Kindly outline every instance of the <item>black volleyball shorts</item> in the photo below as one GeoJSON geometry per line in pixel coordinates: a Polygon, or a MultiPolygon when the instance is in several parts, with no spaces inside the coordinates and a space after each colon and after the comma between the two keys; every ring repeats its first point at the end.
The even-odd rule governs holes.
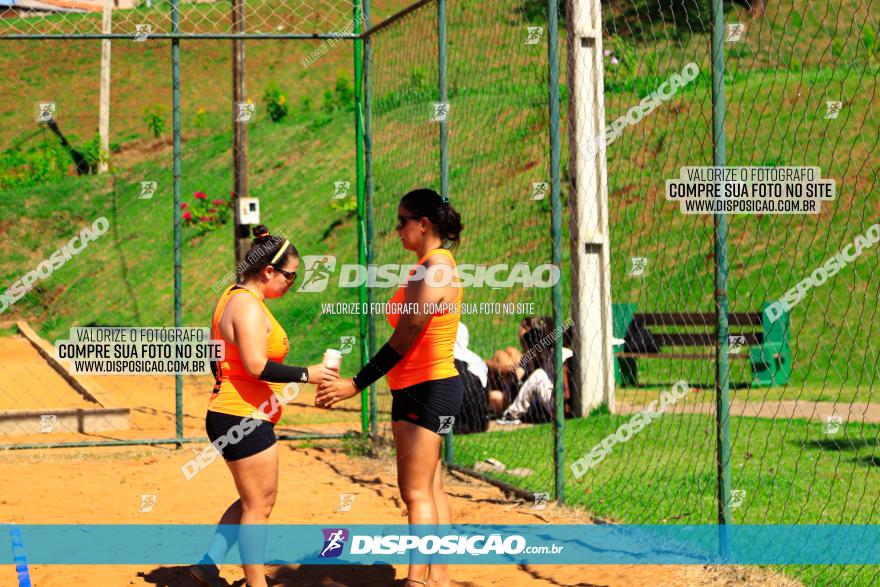
{"type": "Polygon", "coordinates": [[[406,421],[428,429],[439,434],[444,434],[452,431],[453,421],[448,419],[457,417],[463,401],[464,390],[460,375],[452,377],[424,382],[408,387],[391,391],[392,397],[392,421],[406,421]]]}
{"type": "Polygon", "coordinates": [[[235,416],[217,412],[208,411],[206,417],[206,431],[209,438],[222,455],[226,461],[233,461],[245,458],[263,451],[275,444],[274,424],[268,421],[254,419],[241,416],[235,416]],[[225,437],[226,441],[224,446],[216,441],[221,437],[225,437]]]}

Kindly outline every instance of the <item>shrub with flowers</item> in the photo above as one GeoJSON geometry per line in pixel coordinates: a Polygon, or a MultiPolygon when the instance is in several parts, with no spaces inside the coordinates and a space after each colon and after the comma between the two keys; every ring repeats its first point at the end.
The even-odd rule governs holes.
{"type": "Polygon", "coordinates": [[[226,223],[230,215],[232,204],[232,192],[228,199],[215,198],[209,201],[207,195],[203,192],[198,191],[193,194],[194,199],[192,205],[186,202],[181,202],[180,206],[183,211],[182,216],[185,226],[194,228],[198,237],[226,223]]]}
{"type": "Polygon", "coordinates": [[[631,39],[618,35],[610,35],[603,43],[604,47],[603,56],[605,87],[606,91],[620,90],[625,88],[640,77],[646,77],[655,72],[639,71],[640,61],[635,43],[631,39]]]}
{"type": "Polygon", "coordinates": [[[262,98],[266,103],[266,109],[272,122],[279,122],[287,116],[288,110],[287,98],[275,82],[271,82],[267,87],[262,98]]]}

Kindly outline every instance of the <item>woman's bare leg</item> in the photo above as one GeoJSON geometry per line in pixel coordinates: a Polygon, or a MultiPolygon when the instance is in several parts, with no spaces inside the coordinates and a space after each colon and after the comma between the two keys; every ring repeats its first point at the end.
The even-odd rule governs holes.
{"type": "Polygon", "coordinates": [[[221,517],[218,523],[218,527],[213,537],[206,554],[214,563],[218,565],[222,564],[226,557],[228,552],[238,539],[238,530],[237,526],[240,522],[241,514],[241,501],[239,498],[227,508],[221,517]]]}
{"type": "MultiPolygon", "coordinates": [[[[227,462],[234,479],[240,498],[240,525],[254,525],[256,527],[240,530],[239,545],[243,559],[262,555],[265,551],[265,536],[259,526],[265,526],[276,500],[278,483],[278,451],[277,444],[257,454],[235,461],[227,462]]],[[[263,564],[243,564],[247,585],[251,587],[267,587],[263,564]]]]}
{"type": "MultiPolygon", "coordinates": [[[[407,506],[409,523],[413,525],[437,525],[440,521],[434,490],[434,479],[440,460],[441,437],[434,432],[406,421],[396,421],[391,424],[396,447],[397,459],[398,483],[402,498],[407,506]]],[[[424,581],[428,573],[428,564],[410,563],[407,577],[424,581]]],[[[415,587],[419,584],[408,581],[406,587],[415,587]]],[[[448,504],[446,504],[444,515],[448,515],[448,504]]]]}
{"type": "MultiPolygon", "coordinates": [[[[437,511],[439,524],[449,526],[452,522],[451,508],[448,497],[444,489],[442,481],[442,467],[439,457],[434,475],[432,488],[437,511]]],[[[429,573],[428,586],[448,587],[449,583],[449,576],[448,565],[444,564],[431,564],[429,567],[429,573]]]]}

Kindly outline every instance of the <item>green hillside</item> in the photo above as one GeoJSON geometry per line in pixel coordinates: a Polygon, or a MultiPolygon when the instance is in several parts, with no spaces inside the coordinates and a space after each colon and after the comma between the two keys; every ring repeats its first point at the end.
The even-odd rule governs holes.
{"type": "MultiPolygon", "coordinates": [[[[98,41],[15,42],[0,44],[0,66],[14,99],[0,104],[0,135],[4,149],[0,276],[9,285],[101,214],[109,217],[112,230],[16,304],[7,315],[29,318],[51,339],[75,324],[172,324],[170,48],[166,41],[113,43],[112,112],[113,175],[69,176],[69,162],[46,146],[58,141],[32,117],[36,101],[55,100],[60,127],[76,146],[85,146],[97,124],[98,41]],[[165,119],[164,131],[155,139],[143,117],[149,109],[165,119]],[[140,201],[140,181],[158,181],[157,195],[140,201]],[[45,176],[33,177],[43,161],[45,176]]],[[[780,295],[878,219],[875,99],[878,68],[875,26],[870,4],[841,2],[805,7],[787,1],[771,3],[764,17],[752,20],[741,8],[731,6],[726,20],[749,23],[744,42],[727,45],[728,162],[732,165],[821,165],[824,176],[836,179],[839,197],[818,216],[730,216],[731,302],[733,311],[749,311],[780,295]],[[839,119],[825,119],[825,102],[833,98],[845,103],[839,119]]],[[[683,215],[663,199],[662,184],[683,165],[709,164],[712,158],[708,39],[699,18],[681,19],[658,2],[607,3],[604,43],[618,63],[606,60],[606,120],[616,119],[690,60],[701,66],[700,76],[609,147],[608,175],[613,301],[638,303],[641,310],[712,309],[712,218],[683,215]],[[649,257],[648,273],[638,280],[626,274],[632,256],[649,257]]],[[[549,180],[546,46],[525,44],[527,26],[543,22],[532,2],[449,2],[449,89],[454,111],[450,129],[451,194],[467,225],[457,258],[463,263],[526,262],[533,266],[550,261],[549,201],[529,201],[533,182],[549,180]]],[[[333,201],[334,181],[355,181],[351,45],[339,41],[308,69],[301,63],[320,41],[248,41],[248,94],[258,107],[249,127],[250,192],[261,199],[265,222],[290,236],[303,255],[334,254],[340,264],[356,260],[356,240],[351,198],[333,201]],[[264,92],[274,82],[285,95],[290,114],[281,123],[268,120],[264,92]]],[[[415,185],[438,185],[438,126],[429,122],[436,78],[435,12],[427,7],[376,34],[373,44],[373,133],[377,261],[384,263],[410,262],[393,235],[397,197],[415,185]]],[[[859,393],[868,398],[877,363],[871,324],[876,313],[876,251],[871,250],[793,310],[795,373],[789,393],[859,393]]],[[[194,192],[225,199],[231,185],[229,42],[200,40],[182,42],[183,198],[192,205],[194,192]]],[[[216,297],[211,286],[233,267],[229,224],[205,234],[186,227],[183,253],[184,323],[205,325],[216,297]]],[[[356,300],[356,290],[330,288],[324,295],[298,294],[271,303],[294,340],[291,361],[314,360],[341,335],[357,333],[357,319],[321,316],[320,302],[356,300]]],[[[515,342],[516,317],[491,315],[470,320],[472,346],[482,354],[515,342]]],[[[537,312],[550,312],[549,290],[473,288],[465,301],[534,301],[537,312]]],[[[711,380],[711,364],[671,362],[646,366],[646,382],[663,382],[683,373],[694,379],[711,380]]],[[[189,6],[183,21],[208,29],[217,7],[189,6]]],[[[313,26],[342,27],[347,14],[340,4],[313,26]]],[[[257,22],[270,23],[279,6],[259,4],[257,22]]],[[[568,244],[563,247],[564,299],[570,297],[568,244]]],[[[57,30],[76,25],[75,17],[41,18],[57,30]]],[[[376,6],[376,20],[407,4],[399,0],[376,6]]],[[[567,145],[563,134],[563,175],[567,174],[567,145]]],[[[28,28],[7,19],[2,30],[28,28]]],[[[385,300],[392,291],[376,290],[376,300],[385,300]]],[[[564,81],[566,48],[560,41],[564,81]]],[[[306,29],[302,13],[294,29],[306,29]]]]}
{"type": "MultiPolygon", "coordinates": [[[[85,152],[98,124],[99,41],[36,42],[0,42],[4,93],[16,97],[0,104],[0,290],[14,282],[101,215],[112,228],[0,316],[27,319],[50,341],[65,336],[71,325],[173,325],[172,184],[170,42],[113,42],[111,174],[76,176],[53,134],[35,122],[36,102],[55,100],[60,130],[85,152]],[[159,183],[153,199],[139,199],[142,181],[159,183]]],[[[838,197],[815,216],[729,216],[730,304],[733,312],[758,311],[763,302],[776,299],[880,219],[877,94],[878,80],[877,1],[807,3],[770,0],[765,16],[753,19],[739,6],[730,6],[726,21],[749,24],[743,41],[727,44],[727,159],[728,165],[821,166],[822,176],[835,179],[838,197]],[[839,117],[826,119],[827,101],[843,102],[839,117]]],[[[612,301],[636,303],[640,311],[713,311],[713,218],[683,215],[664,198],[664,182],[685,166],[712,164],[709,38],[703,13],[674,8],[699,3],[613,0],[604,4],[606,121],[615,120],[690,61],[698,64],[701,75],[638,124],[630,127],[607,149],[612,301]],[[649,259],[644,277],[627,275],[631,257],[649,259]]],[[[551,261],[549,197],[532,201],[533,183],[550,182],[547,43],[527,44],[528,26],[542,26],[543,16],[528,0],[449,0],[450,195],[465,224],[458,263],[526,263],[532,268],[551,261]]],[[[339,41],[309,68],[301,63],[321,42],[247,41],[247,86],[257,114],[248,126],[249,194],[260,198],[264,224],[289,236],[302,255],[335,255],[338,265],[357,262],[352,47],[339,41]],[[270,121],[266,91],[274,84],[284,95],[289,114],[280,122],[270,121]],[[352,182],[347,198],[332,199],[338,181],[352,182]]],[[[735,457],[754,458],[735,480],[761,499],[742,512],[744,520],[759,522],[877,522],[869,489],[877,489],[876,425],[852,429],[845,450],[816,436],[807,422],[735,418],[732,434],[735,457]],[[845,493],[828,493],[845,481],[845,493]]],[[[398,198],[415,186],[439,186],[438,124],[431,122],[437,74],[436,11],[429,5],[376,34],[373,40],[373,131],[376,262],[407,264],[416,260],[399,246],[394,230],[398,198]]],[[[748,362],[733,362],[734,399],[877,402],[878,253],[873,247],[792,309],[793,376],[786,388],[748,389],[748,362]]],[[[632,522],[711,521],[714,504],[714,423],[704,416],[689,416],[656,428],[620,452],[621,466],[601,470],[601,481],[620,491],[602,493],[572,482],[572,502],[632,522]],[[661,474],[653,469],[661,452],[675,462],[661,474]]],[[[180,163],[183,200],[193,207],[195,192],[226,200],[232,187],[230,42],[185,40],[181,44],[183,151],[180,163]]],[[[332,284],[324,293],[293,293],[269,304],[291,338],[290,364],[314,362],[342,336],[358,336],[358,317],[322,314],[322,303],[358,301],[358,290],[332,284]]],[[[184,326],[206,326],[217,297],[214,286],[235,265],[229,222],[212,231],[185,226],[182,269],[184,326]]],[[[537,491],[551,489],[552,428],[540,425],[512,434],[497,432],[457,440],[460,462],[469,465],[488,456],[535,469],[530,479],[504,479],[537,491]]],[[[711,389],[715,372],[712,361],[642,361],[642,389],[617,392],[637,405],[658,387],[680,379],[711,389]]],[[[517,314],[466,316],[472,348],[483,356],[516,342],[517,314]]],[[[464,301],[533,303],[536,315],[552,312],[550,289],[466,289],[464,301]]],[[[581,452],[616,427],[620,418],[603,415],[570,425],[565,442],[581,452]]],[[[222,31],[229,18],[214,5],[187,6],[187,22],[203,31],[222,31]]],[[[266,31],[282,21],[283,3],[257,4],[253,17],[266,31]]],[[[563,301],[570,316],[570,252],[567,213],[563,216],[563,301]]],[[[326,28],[340,29],[348,16],[341,3],[315,18],[326,28]]],[[[568,147],[563,118],[562,196],[568,202],[568,147]]],[[[398,0],[377,5],[376,20],[409,4],[398,0]]],[[[870,574],[851,568],[844,577],[853,584],[870,584],[870,574]]],[[[301,11],[281,26],[305,28],[309,11],[301,11]]],[[[376,326],[381,342],[391,331],[381,315],[376,326]]],[[[563,84],[567,51],[563,29],[560,43],[563,84]]],[[[342,373],[353,374],[357,354],[345,359],[342,373]]],[[[375,301],[385,302],[394,291],[376,288],[375,301]]],[[[77,20],[40,21],[61,30],[77,20]]],[[[0,34],[18,25],[9,20],[0,23],[0,34]]],[[[388,396],[381,393],[380,410],[388,409],[388,396]]]]}
{"type": "MultiPolygon", "coordinates": [[[[784,292],[880,217],[876,192],[877,164],[868,157],[877,144],[877,121],[870,108],[877,75],[874,41],[856,22],[871,22],[864,6],[826,14],[811,9],[799,18],[784,1],[750,24],[747,43],[731,47],[728,58],[728,163],[744,165],[816,165],[837,181],[838,199],[818,216],[731,216],[731,310],[753,311],[784,292]],[[840,119],[824,120],[824,101],[835,97],[846,104],[840,119]],[[809,58],[792,64],[804,39],[811,39],[809,58]]],[[[110,218],[112,236],[72,262],[13,307],[53,338],[75,323],[172,323],[170,92],[169,43],[114,43],[112,129],[114,175],[61,178],[4,188],[2,282],[11,283],[98,215],[110,218]],[[143,111],[158,106],[166,119],[163,140],[150,137],[143,111]],[[137,200],[141,180],[159,181],[153,200],[137,200]]],[[[614,120],[689,60],[700,64],[701,76],[608,148],[613,301],[637,302],[641,310],[712,310],[711,217],[684,216],[663,199],[663,180],[677,175],[679,166],[711,163],[711,125],[707,36],[657,18],[645,31],[623,26],[628,17],[613,3],[606,14],[607,46],[622,60],[616,68],[606,62],[606,119],[614,120]],[[649,257],[648,275],[639,280],[625,275],[630,256],[649,257]]],[[[522,44],[529,16],[516,1],[486,6],[478,2],[452,2],[449,17],[450,96],[456,111],[450,129],[451,193],[467,224],[459,263],[549,263],[549,200],[529,201],[532,182],[549,180],[545,47],[522,44]]],[[[249,127],[250,191],[261,200],[264,217],[272,229],[286,231],[303,254],[333,253],[341,264],[357,259],[352,200],[331,201],[334,181],[354,181],[351,46],[340,42],[308,69],[299,63],[319,42],[249,41],[247,87],[259,110],[249,127]],[[267,119],[262,93],[271,82],[283,90],[291,112],[281,124],[267,119]]],[[[437,53],[430,39],[437,21],[434,11],[423,8],[374,38],[374,130],[377,261],[409,263],[392,234],[396,198],[415,185],[438,184],[437,127],[429,122],[437,53]]],[[[55,138],[32,120],[31,104],[54,98],[62,130],[82,145],[96,128],[99,43],[80,41],[46,43],[4,42],[0,68],[11,73],[16,102],[6,102],[0,115],[4,145],[35,151],[55,138]]],[[[869,328],[878,297],[867,284],[877,267],[876,254],[868,253],[795,309],[792,320],[795,349],[794,387],[810,391],[824,383],[851,389],[872,372],[869,328]],[[845,341],[831,340],[842,327],[850,328],[845,341]]],[[[229,44],[221,41],[189,41],[182,46],[183,154],[181,165],[184,200],[199,190],[211,199],[227,197],[230,187],[229,44]]],[[[199,237],[187,228],[183,265],[185,324],[205,323],[215,297],[209,286],[233,267],[228,226],[199,237]]],[[[313,360],[341,334],[357,334],[356,318],[321,319],[320,301],[355,301],[357,291],[343,290],[320,296],[303,293],[275,303],[283,322],[295,335],[293,360],[313,360]]],[[[483,354],[515,341],[515,316],[493,315],[471,324],[473,347],[483,354]]],[[[550,313],[550,290],[481,290],[466,292],[469,301],[533,301],[537,312],[550,313]]],[[[711,364],[647,363],[646,381],[666,381],[671,370],[710,380],[711,364]]],[[[749,18],[734,8],[727,20],[749,18]]],[[[565,245],[563,270],[567,276],[569,251],[565,245]]],[[[392,293],[377,289],[377,301],[392,293]]]]}

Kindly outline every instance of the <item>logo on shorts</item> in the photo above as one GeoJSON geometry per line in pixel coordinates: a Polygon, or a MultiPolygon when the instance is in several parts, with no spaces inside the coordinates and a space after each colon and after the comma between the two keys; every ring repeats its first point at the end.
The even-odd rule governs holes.
{"type": "Polygon", "coordinates": [[[446,434],[452,431],[454,425],[455,417],[451,416],[440,416],[440,425],[437,431],[438,434],[446,434]]]}
{"type": "Polygon", "coordinates": [[[322,529],[324,538],[323,548],[319,556],[323,558],[332,558],[339,557],[343,551],[343,547],[349,536],[349,530],[341,528],[322,529]]]}

